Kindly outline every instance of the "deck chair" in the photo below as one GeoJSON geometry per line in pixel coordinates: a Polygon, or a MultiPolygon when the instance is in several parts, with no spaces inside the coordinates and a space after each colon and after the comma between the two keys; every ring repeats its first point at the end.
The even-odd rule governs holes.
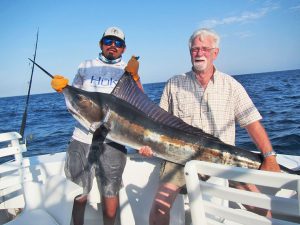
{"type": "Polygon", "coordinates": [[[296,175],[280,173],[235,167],[200,161],[192,160],[185,165],[185,176],[193,225],[222,224],[226,224],[267,225],[271,224],[284,225],[291,225],[300,224],[300,177],[296,175]],[[199,179],[198,173],[208,175],[214,177],[224,178],[229,180],[254,184],[258,186],[261,191],[260,193],[247,191],[210,183],[203,181],[199,179]],[[246,204],[264,209],[271,210],[272,214],[272,218],[268,218],[246,210],[242,209],[233,208],[233,206],[246,204]],[[206,200],[208,196],[213,196],[230,202],[227,207],[206,200]]]}
{"type": "Polygon", "coordinates": [[[82,188],[76,184],[68,180],[64,177],[60,175],[56,175],[48,178],[44,184],[36,182],[30,181],[24,183],[24,189],[25,207],[23,211],[13,220],[5,224],[8,225],[42,225],[70,225],[72,216],[72,211],[74,198],[78,195],[82,193],[82,188]]]}

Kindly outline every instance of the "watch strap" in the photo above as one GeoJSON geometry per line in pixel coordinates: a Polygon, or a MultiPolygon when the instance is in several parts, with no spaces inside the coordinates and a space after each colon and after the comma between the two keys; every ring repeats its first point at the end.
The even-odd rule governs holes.
{"type": "Polygon", "coordinates": [[[270,156],[277,156],[277,153],[273,150],[270,151],[262,154],[264,159],[265,158],[266,158],[270,156]]]}

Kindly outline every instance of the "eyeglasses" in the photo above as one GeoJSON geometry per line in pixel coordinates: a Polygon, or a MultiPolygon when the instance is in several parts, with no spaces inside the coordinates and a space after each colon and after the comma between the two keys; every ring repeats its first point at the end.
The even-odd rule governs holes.
{"type": "Polygon", "coordinates": [[[124,41],[114,39],[110,38],[103,38],[102,41],[103,44],[107,46],[111,46],[112,44],[113,42],[117,48],[121,48],[125,46],[125,45],[124,41]]]}
{"type": "Polygon", "coordinates": [[[191,52],[194,53],[198,53],[199,51],[204,53],[208,53],[212,50],[216,48],[203,47],[199,48],[200,47],[194,47],[196,48],[191,48],[191,52]]]}

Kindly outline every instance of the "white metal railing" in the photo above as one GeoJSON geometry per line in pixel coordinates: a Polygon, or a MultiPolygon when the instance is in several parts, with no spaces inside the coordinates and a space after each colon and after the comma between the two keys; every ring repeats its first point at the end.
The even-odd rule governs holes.
{"type": "Polygon", "coordinates": [[[1,146],[5,146],[0,149],[0,158],[10,156],[14,156],[14,161],[9,163],[2,163],[0,166],[0,204],[1,202],[0,208],[4,207],[5,202],[9,201],[14,195],[15,191],[20,189],[23,182],[23,157],[22,153],[27,151],[26,145],[20,143],[20,139],[22,138],[20,134],[16,132],[9,132],[5,133],[0,133],[0,140],[1,146]]]}
{"type": "Polygon", "coordinates": [[[186,164],[185,169],[185,176],[190,205],[193,224],[198,225],[215,224],[219,224],[220,219],[237,223],[252,225],[255,224],[299,224],[300,218],[300,178],[296,175],[249,169],[193,160],[186,164]],[[215,183],[211,183],[199,180],[198,173],[212,177],[216,177],[229,180],[234,181],[259,185],[261,189],[260,193],[247,191],[233,188],[215,183]],[[269,218],[252,213],[248,211],[235,209],[225,205],[210,201],[209,197],[212,197],[264,209],[272,211],[272,215],[279,216],[276,218],[269,218]],[[271,187],[273,191],[269,191],[271,187]],[[267,187],[270,187],[268,191],[267,187]]]}
{"type": "Polygon", "coordinates": [[[13,155],[15,159],[15,161],[21,165],[22,161],[22,153],[27,151],[26,146],[25,144],[20,144],[19,140],[22,138],[20,134],[16,132],[6,132],[8,133],[4,133],[0,134],[0,142],[9,142],[8,146],[5,148],[0,149],[0,158],[5,157],[11,155],[13,155]]]}

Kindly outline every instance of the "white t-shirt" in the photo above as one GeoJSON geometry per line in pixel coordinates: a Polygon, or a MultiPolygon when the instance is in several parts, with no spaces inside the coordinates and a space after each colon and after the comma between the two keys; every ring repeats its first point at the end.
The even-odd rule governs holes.
{"type": "MultiPolygon", "coordinates": [[[[77,73],[73,81],[72,85],[77,88],[79,88],[86,91],[93,92],[111,93],[113,89],[116,85],[118,81],[124,73],[124,69],[126,65],[124,61],[121,60],[120,62],[114,64],[110,64],[103,62],[97,58],[93,60],[87,60],[83,62],[79,65],[77,73]]],[[[84,127],[78,123],[77,123],[74,130],[72,138],[84,143],[91,144],[93,135],[84,127]]]]}

